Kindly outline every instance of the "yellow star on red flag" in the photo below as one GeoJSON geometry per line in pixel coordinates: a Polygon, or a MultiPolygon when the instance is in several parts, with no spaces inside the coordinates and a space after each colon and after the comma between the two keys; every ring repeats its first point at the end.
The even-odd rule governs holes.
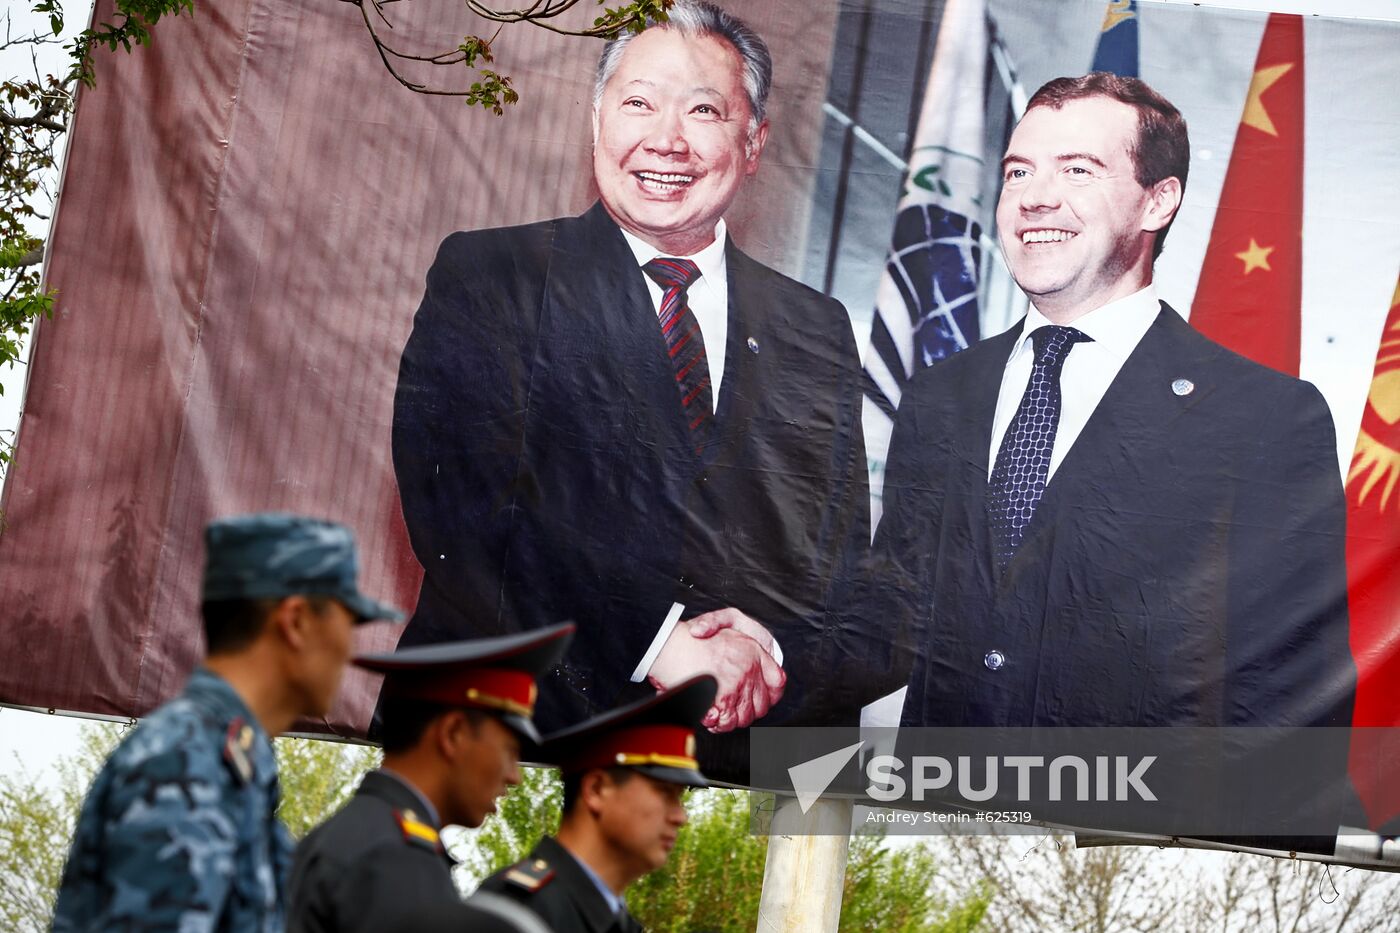
{"type": "Polygon", "coordinates": [[[1260,246],[1251,236],[1249,246],[1245,251],[1234,254],[1236,258],[1242,260],[1244,264],[1243,274],[1248,274],[1254,270],[1261,268],[1266,271],[1272,271],[1268,261],[1269,254],[1276,248],[1271,246],[1267,247],[1260,246]]]}
{"type": "Polygon", "coordinates": [[[1262,95],[1285,74],[1294,67],[1294,63],[1285,63],[1261,68],[1255,71],[1248,91],[1247,98],[1241,122],[1273,136],[1278,136],[1277,130],[1262,102],[1262,95]]]}

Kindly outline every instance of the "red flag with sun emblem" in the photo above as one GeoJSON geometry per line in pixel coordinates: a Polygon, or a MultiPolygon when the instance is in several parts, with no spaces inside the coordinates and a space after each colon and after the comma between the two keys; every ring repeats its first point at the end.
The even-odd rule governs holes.
{"type": "Polygon", "coordinates": [[[1295,376],[1299,373],[1301,300],[1304,122],[1303,17],[1273,13],[1266,26],[1238,130],[1190,317],[1192,324],[1204,334],[1255,361],[1295,376]]]}
{"type": "Polygon", "coordinates": [[[1348,578],[1352,649],[1358,668],[1354,726],[1391,728],[1359,728],[1353,738],[1351,773],[1373,827],[1400,822],[1400,783],[1392,767],[1400,748],[1400,684],[1400,502],[1400,285],[1399,281],[1381,336],[1374,373],[1346,485],[1348,504],[1348,578]]]}

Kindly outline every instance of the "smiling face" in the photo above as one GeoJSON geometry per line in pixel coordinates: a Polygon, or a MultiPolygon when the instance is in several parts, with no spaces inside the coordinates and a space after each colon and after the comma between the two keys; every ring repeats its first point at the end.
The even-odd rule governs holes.
{"type": "Polygon", "coordinates": [[[1013,132],[1003,164],[1003,186],[997,209],[1000,244],[1014,278],[1043,314],[1057,323],[1065,324],[1113,300],[1130,295],[1151,282],[1154,234],[1170,220],[1180,202],[1181,186],[1176,178],[1167,178],[1146,190],[1136,181],[1130,149],[1138,137],[1138,118],[1135,108],[1104,96],[1069,101],[1058,109],[1039,105],[1028,110],[1013,132]]]}
{"type": "Polygon", "coordinates": [[[629,42],[594,111],[594,171],[603,205],[620,226],[668,255],[689,256],[713,242],[715,226],[736,196],[744,178],[756,172],[768,129],[766,120],[750,133],[751,111],[742,83],[742,63],[738,52],[725,41],[709,36],[687,37],[674,30],[651,28],[629,42]]]}

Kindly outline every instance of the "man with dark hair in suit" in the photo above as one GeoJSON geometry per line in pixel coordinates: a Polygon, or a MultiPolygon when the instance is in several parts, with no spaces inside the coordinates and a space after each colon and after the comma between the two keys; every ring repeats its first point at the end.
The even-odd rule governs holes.
{"type": "Polygon", "coordinates": [[[534,627],[570,617],[580,626],[573,653],[541,695],[541,724],[559,727],[609,707],[647,681],[663,689],[701,672],[715,675],[720,691],[705,724],[716,733],[748,726],[780,702],[792,707],[827,658],[823,611],[844,550],[868,537],[868,491],[859,416],[860,367],[851,327],[841,305],[749,259],[729,238],[722,217],[756,169],[770,129],[765,112],[772,71],[768,48],[743,22],[707,3],[681,0],[663,22],[608,44],[600,60],[595,94],[593,165],[601,201],[580,217],[451,235],[439,251],[401,363],[395,406],[394,461],[407,527],[426,576],[402,645],[534,627]]]}
{"type": "Polygon", "coordinates": [[[1330,411],[1314,386],[1252,363],[1201,336],[1153,292],[1153,261],[1181,202],[1190,158],[1185,122],[1176,108],[1140,80],[1098,74],[1053,80],[1032,97],[1006,151],[997,220],[1005,260],[1032,304],[1022,323],[921,373],[900,407],[889,459],[884,516],[874,547],[889,616],[904,620],[916,656],[904,721],[928,726],[1348,726],[1355,675],[1348,648],[1343,499],[1330,411]]]}

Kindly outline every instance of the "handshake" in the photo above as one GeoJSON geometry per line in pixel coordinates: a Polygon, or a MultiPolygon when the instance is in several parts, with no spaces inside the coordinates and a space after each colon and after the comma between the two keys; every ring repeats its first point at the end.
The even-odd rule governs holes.
{"type": "Polygon", "coordinates": [[[746,727],[766,715],[783,695],[786,679],[781,663],[781,653],[771,633],[760,623],[734,608],[724,608],[678,622],[648,672],[648,681],[659,690],[669,689],[699,674],[709,674],[718,680],[718,691],[713,705],[702,720],[702,725],[716,734],[746,727]]]}

